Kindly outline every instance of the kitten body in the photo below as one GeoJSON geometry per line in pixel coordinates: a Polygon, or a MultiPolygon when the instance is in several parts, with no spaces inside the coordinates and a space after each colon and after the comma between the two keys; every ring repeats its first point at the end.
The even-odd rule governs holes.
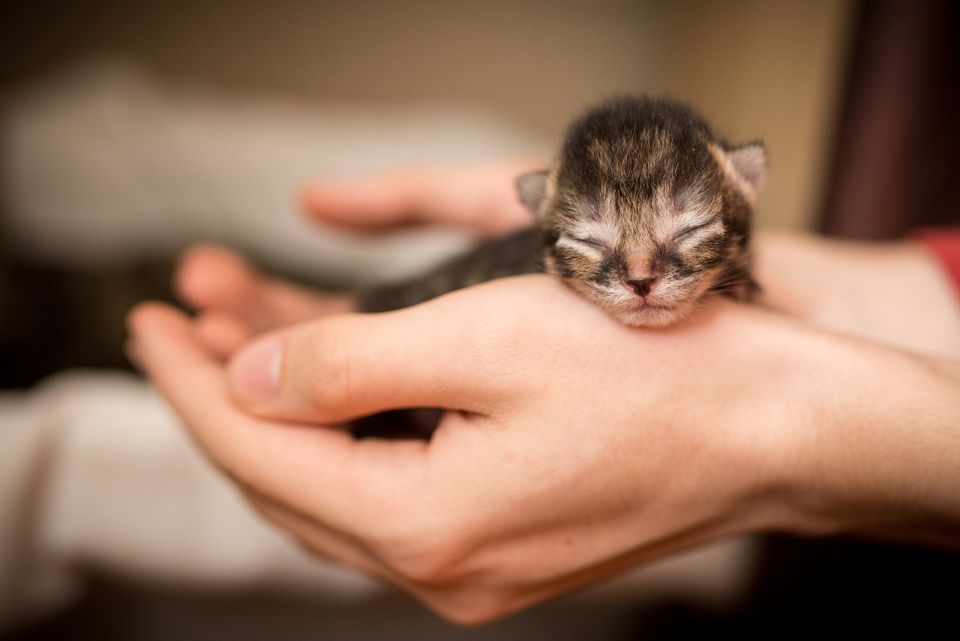
{"type": "Polygon", "coordinates": [[[537,215],[537,225],[485,243],[417,278],[366,292],[359,297],[360,311],[384,311],[412,305],[460,288],[501,277],[546,271],[555,275],[624,324],[640,326],[665,326],[683,319],[710,291],[749,301],[756,289],[749,270],[749,245],[752,205],[767,173],[767,155],[762,143],[731,146],[714,136],[706,122],[682,103],[648,98],[623,97],[610,100],[586,112],[570,126],[552,168],[521,175],[517,180],[518,198],[537,215]]]}

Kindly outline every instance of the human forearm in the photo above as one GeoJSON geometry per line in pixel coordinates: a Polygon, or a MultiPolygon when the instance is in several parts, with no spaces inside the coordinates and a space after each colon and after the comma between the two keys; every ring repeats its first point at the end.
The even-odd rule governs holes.
{"type": "Polygon", "coordinates": [[[814,535],[840,533],[876,538],[958,546],[960,542],[960,403],[960,367],[841,337],[824,337],[820,345],[806,345],[807,379],[803,395],[795,397],[797,420],[781,460],[789,499],[783,503],[791,508],[787,529],[814,535]],[[809,385],[811,374],[818,382],[809,385]]]}
{"type": "Polygon", "coordinates": [[[763,288],[765,301],[771,306],[827,329],[866,338],[930,356],[960,360],[960,299],[935,261],[919,244],[908,241],[882,243],[839,241],[804,234],[767,232],[758,234],[756,241],[756,274],[763,288]]]}

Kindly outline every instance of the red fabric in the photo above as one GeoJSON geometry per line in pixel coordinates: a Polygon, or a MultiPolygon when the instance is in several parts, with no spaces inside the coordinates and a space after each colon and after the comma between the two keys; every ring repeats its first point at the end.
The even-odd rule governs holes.
{"type": "Polygon", "coordinates": [[[946,272],[952,280],[955,287],[960,295],[960,227],[952,228],[921,230],[913,235],[926,246],[939,260],[946,272]]]}

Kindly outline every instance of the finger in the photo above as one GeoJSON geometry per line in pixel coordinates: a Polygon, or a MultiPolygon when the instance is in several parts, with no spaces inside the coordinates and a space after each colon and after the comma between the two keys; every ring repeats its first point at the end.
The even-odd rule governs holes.
{"type": "Polygon", "coordinates": [[[345,531],[377,527],[370,515],[385,512],[385,505],[400,504],[402,496],[414,496],[423,489],[406,487],[418,481],[426,446],[423,442],[357,441],[341,430],[313,426],[278,424],[256,419],[237,409],[229,398],[223,369],[195,343],[189,320],[171,307],[149,302],[135,309],[129,319],[133,349],[147,374],[181,417],[203,449],[232,478],[266,496],[345,531]]]}
{"type": "Polygon", "coordinates": [[[248,496],[255,509],[266,519],[295,538],[297,542],[311,554],[318,556],[394,585],[429,604],[428,594],[429,590],[403,577],[394,570],[365,542],[345,534],[333,531],[301,515],[271,501],[248,496]]]}
{"type": "Polygon", "coordinates": [[[195,308],[230,313],[257,333],[301,322],[321,316],[350,310],[351,306],[349,299],[343,296],[319,295],[307,289],[265,276],[236,253],[221,247],[210,245],[199,245],[188,250],[182,258],[176,278],[176,288],[180,296],[195,308]]]}
{"type": "Polygon", "coordinates": [[[229,366],[229,379],[236,401],[247,410],[265,416],[287,420],[334,423],[387,410],[411,407],[436,407],[485,414],[511,394],[510,372],[497,341],[509,340],[509,332],[499,331],[494,321],[484,319],[477,311],[487,305],[476,292],[471,302],[463,305],[455,294],[425,304],[386,314],[368,315],[341,315],[302,325],[261,338],[237,354],[229,366]]]}
{"type": "Polygon", "coordinates": [[[214,245],[195,245],[184,252],[180,259],[175,278],[174,286],[177,293],[185,302],[198,309],[217,309],[234,311],[247,305],[260,277],[253,266],[238,254],[228,249],[214,245]]]}
{"type": "Polygon", "coordinates": [[[225,361],[254,337],[256,333],[250,326],[231,315],[216,311],[208,311],[200,314],[194,321],[194,330],[200,344],[215,358],[220,361],[225,361]]]}
{"type": "Polygon", "coordinates": [[[532,224],[532,214],[521,205],[516,195],[514,182],[517,175],[543,165],[538,161],[523,159],[482,163],[453,168],[422,167],[387,173],[351,182],[318,181],[304,188],[301,195],[304,208],[310,215],[335,225],[367,231],[380,231],[426,223],[457,225],[480,234],[499,234],[532,224]]]}
{"type": "Polygon", "coordinates": [[[369,232],[383,231],[421,223],[412,198],[415,186],[384,177],[355,182],[316,182],[305,187],[301,193],[302,208],[309,214],[335,226],[369,232]]]}
{"type": "Polygon", "coordinates": [[[389,574],[381,562],[368,551],[366,545],[347,534],[334,531],[310,518],[291,510],[285,505],[252,493],[245,493],[249,502],[261,516],[292,536],[304,548],[312,555],[319,556],[338,564],[347,566],[366,574],[389,581],[389,574]]]}

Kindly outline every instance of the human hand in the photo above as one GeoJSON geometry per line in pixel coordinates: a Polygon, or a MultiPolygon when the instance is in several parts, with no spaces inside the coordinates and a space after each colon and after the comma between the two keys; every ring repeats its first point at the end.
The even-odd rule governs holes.
{"type": "MultiPolygon", "coordinates": [[[[775,448],[776,451],[790,450],[792,462],[805,461],[804,465],[786,466],[780,472],[792,469],[792,482],[780,482],[782,493],[785,487],[792,487],[791,492],[785,492],[793,501],[781,501],[772,509],[774,526],[801,532],[815,532],[839,529],[864,532],[874,536],[902,536],[906,538],[937,540],[937,531],[942,532],[942,519],[936,520],[941,529],[934,528],[934,533],[913,530],[916,524],[904,526],[900,524],[891,527],[888,523],[878,530],[876,522],[883,523],[903,517],[903,510],[890,512],[883,503],[897,493],[889,491],[890,482],[899,479],[911,479],[911,470],[915,471],[926,463],[932,463],[932,469],[939,469],[931,458],[924,462],[920,457],[907,457],[907,461],[897,460],[896,473],[887,474],[876,487],[864,488],[850,481],[863,466],[845,466],[853,452],[864,460],[880,462],[885,465],[895,458],[899,447],[907,444],[907,450],[926,451],[930,444],[924,440],[898,443],[896,429],[878,429],[876,433],[882,436],[871,448],[874,456],[868,456],[860,443],[851,443],[852,437],[858,430],[841,429],[832,435],[829,427],[840,428],[850,427],[838,420],[821,425],[807,434],[807,438],[799,441],[806,447],[775,448]],[[834,512],[838,505],[854,506],[852,515],[827,514],[832,510],[824,510],[824,505],[831,505],[834,512]],[[810,503],[817,506],[815,518],[796,506],[810,503]],[[820,443],[822,451],[813,454],[812,442],[820,443]],[[805,474],[809,477],[805,483],[799,481],[805,474]],[[823,450],[822,443],[828,443],[832,446],[823,450]],[[828,470],[832,474],[824,474],[822,470],[828,470]],[[867,524],[872,518],[876,523],[867,524]],[[816,483],[809,482],[816,477],[816,483]]],[[[192,302],[204,311],[196,329],[202,341],[219,356],[224,357],[243,345],[245,341],[260,332],[348,308],[349,302],[339,298],[331,308],[330,301],[261,276],[236,259],[222,253],[218,256],[207,255],[208,261],[186,261],[185,269],[181,271],[181,289],[192,302]],[[208,277],[211,273],[219,273],[218,277],[208,279],[208,285],[220,279],[221,285],[208,287],[208,293],[213,292],[213,297],[189,293],[191,281],[205,278],[204,271],[208,277]],[[222,288],[223,282],[232,283],[231,287],[222,288]],[[237,331],[223,332],[224,327],[237,331]],[[270,305],[268,301],[283,303],[270,305]],[[224,291],[233,293],[225,297],[224,291]]],[[[838,314],[823,305],[810,304],[812,300],[797,296],[797,292],[813,291],[821,295],[822,300],[836,300],[842,293],[837,285],[850,279],[867,278],[871,270],[867,263],[875,263],[878,256],[849,255],[839,245],[832,254],[833,261],[817,262],[823,255],[819,246],[823,242],[811,239],[807,242],[793,243],[788,239],[760,235],[758,242],[761,261],[758,269],[775,306],[827,327],[851,333],[871,333],[870,327],[864,327],[854,313],[838,314]],[[834,267],[853,264],[861,266],[852,273],[848,270],[831,271],[830,264],[834,267]],[[796,280],[798,274],[807,279],[806,286],[798,288],[796,280]]],[[[424,575],[430,575],[430,568],[443,570],[439,574],[445,574],[443,560],[445,545],[455,546],[459,530],[455,529],[447,538],[437,537],[438,545],[422,551],[424,556],[439,565],[420,565],[418,570],[399,563],[391,563],[390,544],[381,542],[381,552],[386,558],[378,559],[376,567],[362,565],[363,561],[350,560],[345,550],[332,555],[342,561],[351,562],[410,590],[451,618],[470,620],[495,617],[515,608],[578,584],[576,577],[569,577],[569,581],[545,579],[542,594],[536,595],[527,584],[512,597],[508,597],[494,586],[479,584],[449,588],[447,581],[427,581],[428,586],[421,585],[424,575]],[[465,610],[460,610],[458,605],[450,603],[451,599],[465,602],[465,610]]],[[[838,381],[835,389],[823,380],[825,394],[816,398],[816,388],[808,386],[803,391],[815,396],[805,409],[815,414],[818,406],[821,410],[832,401],[838,402],[843,414],[856,416],[863,411],[854,406],[844,405],[836,392],[846,383],[838,381]]],[[[324,553],[324,548],[318,546],[310,532],[323,525],[314,514],[296,528],[279,516],[276,521],[305,540],[316,551],[324,553]]],[[[922,513],[935,504],[942,518],[944,505],[949,503],[935,486],[921,486],[914,487],[915,492],[931,500],[922,501],[914,509],[922,513]]],[[[623,558],[624,565],[587,569],[598,577],[643,558],[652,558],[660,552],[645,550],[641,541],[633,557],[623,558]]],[[[304,366],[298,374],[287,378],[292,384],[300,378],[302,389],[312,389],[310,382],[314,373],[309,367],[304,366]]],[[[401,221],[406,219],[393,217],[400,210],[394,209],[392,215],[388,209],[379,211],[386,217],[369,216],[376,226],[381,221],[401,221]]],[[[851,366],[862,371],[862,380],[869,380],[876,375],[878,369],[866,368],[854,357],[851,366]]],[[[829,362],[841,351],[822,350],[808,350],[808,355],[819,353],[824,362],[829,362]]],[[[661,408],[661,414],[651,413],[649,417],[652,423],[662,419],[671,406],[668,401],[661,408]]],[[[881,291],[890,281],[885,278],[874,279],[874,291],[881,291]]],[[[886,338],[895,343],[905,340],[894,332],[888,332],[886,338]]],[[[307,403],[305,420],[318,420],[307,403]]],[[[916,370],[916,363],[906,363],[900,372],[916,370]]],[[[749,410],[763,416],[762,407],[758,406],[749,410]]],[[[772,480],[768,477],[758,483],[769,487],[772,480]]],[[[720,533],[706,533],[704,540],[709,540],[720,533]]],[[[459,565],[452,564],[451,574],[457,575],[459,565]]],[[[895,390],[911,389],[911,385],[898,385],[895,390]]],[[[890,381],[898,378],[897,373],[889,373],[890,381]]],[[[805,330],[801,333],[808,339],[813,335],[805,330]]],[[[899,489],[909,487],[911,483],[900,483],[899,489]]],[[[457,425],[448,415],[446,424],[457,425]]],[[[884,401],[894,398],[896,394],[885,396],[884,401]]],[[[495,566],[497,554],[490,553],[495,566]]],[[[955,451],[947,447],[941,452],[948,453],[955,451]]],[[[949,458],[941,458],[941,463],[949,463],[949,458]]],[[[500,542],[498,547],[507,548],[507,544],[500,542]]],[[[370,543],[361,537],[361,545],[370,543]]],[[[886,416],[892,419],[896,413],[892,412],[886,416]]],[[[861,417],[851,422],[857,426],[861,417]]],[[[911,261],[912,267],[917,267],[916,261],[911,261]]],[[[868,434],[867,441],[876,435],[868,434]]],[[[850,346],[842,342],[848,352],[850,346]]],[[[487,423],[491,422],[492,417],[486,417],[487,423]]],[[[361,212],[360,221],[366,220],[361,212]]],[[[774,426],[783,427],[772,420],[774,426]]],[[[626,390],[625,397],[632,392],[626,390]]],[[[863,478],[871,478],[868,473],[863,478]]],[[[466,465],[474,464],[467,460],[466,465]]],[[[422,362],[414,357],[416,363],[422,362]]]]}
{"type": "Polygon", "coordinates": [[[197,311],[192,331],[212,356],[222,360],[256,336],[266,331],[338,313],[352,311],[352,301],[349,296],[322,294],[263,274],[235,252],[213,245],[197,245],[185,252],[181,258],[175,277],[174,288],[181,299],[197,311]]]}
{"type": "Polygon", "coordinates": [[[765,303],[821,328],[865,338],[934,357],[960,360],[960,300],[946,275],[931,254],[917,241],[867,242],[847,241],[797,233],[759,233],[754,244],[756,257],[754,269],[757,280],[762,284],[765,303]]]}
{"type": "MultiPolygon", "coordinates": [[[[268,518],[289,531],[314,551],[381,577],[409,590],[450,619],[467,622],[485,620],[648,559],[726,533],[718,526],[705,536],[698,523],[714,499],[727,511],[738,492],[709,481],[706,495],[690,495],[699,457],[687,457],[686,482],[674,482],[665,457],[679,443],[659,443],[632,414],[637,409],[626,404],[621,419],[597,421],[599,407],[612,407],[623,392],[610,384],[622,375],[623,361],[612,363],[570,408],[555,407],[560,390],[544,395],[553,382],[577,389],[589,362],[605,360],[630,333],[549,279],[542,278],[474,289],[397,315],[332,317],[323,321],[346,341],[361,340],[365,346],[356,355],[383,353],[367,364],[369,374],[384,373],[379,382],[354,369],[350,377],[364,393],[326,408],[305,407],[304,420],[332,423],[356,414],[400,404],[453,406],[471,413],[450,412],[430,443],[355,441],[338,429],[256,420],[237,411],[228,397],[222,369],[193,344],[189,324],[169,310],[145,308],[132,318],[137,351],[145,367],[194,431],[200,442],[268,518]],[[524,361],[506,347],[535,320],[530,311],[549,312],[573,304],[564,314],[571,323],[535,324],[542,339],[524,361]],[[611,348],[556,354],[556,347],[597,331],[611,348]],[[469,310],[493,310],[492,299],[522,304],[519,316],[498,319],[469,310]],[[671,494],[685,504],[704,503],[695,513],[667,513],[659,499],[671,494]],[[408,354],[435,354],[442,360],[426,371],[411,372],[408,354]],[[692,531],[667,542],[660,540],[660,527],[692,531]],[[388,335],[371,326],[349,329],[354,321],[383,323],[388,335]],[[460,364],[481,358],[466,378],[460,364]],[[436,305],[441,323],[422,313],[436,305]],[[466,295],[467,299],[450,308],[450,299],[466,295]],[[406,384],[393,379],[398,367],[406,384]]],[[[327,356],[313,365],[335,367],[334,352],[323,349],[327,356]]],[[[332,334],[326,335],[351,353],[355,350],[332,334]]],[[[338,385],[329,383],[327,392],[339,396],[338,385]]],[[[312,340],[326,340],[310,328],[312,340]]],[[[647,388],[654,398],[664,391],[647,388]]],[[[559,396],[574,400],[568,389],[559,396]]],[[[751,485],[746,478],[731,485],[751,485]]]]}
{"type": "MultiPolygon", "coordinates": [[[[533,221],[531,213],[517,199],[515,178],[526,171],[543,167],[546,162],[532,159],[512,159],[447,168],[433,167],[406,168],[363,177],[348,182],[316,181],[302,188],[301,197],[306,215],[331,224],[369,233],[374,233],[421,224],[447,224],[462,227],[479,234],[499,234],[530,225],[533,221]]],[[[185,253],[178,268],[175,287],[181,299],[199,312],[195,332],[211,353],[224,358],[252,337],[269,329],[351,309],[354,302],[347,296],[321,295],[261,274],[238,255],[226,249],[208,245],[198,245],[185,253]]]]}
{"type": "Polygon", "coordinates": [[[648,560],[735,533],[776,528],[807,534],[844,530],[899,535],[919,521],[956,524],[955,478],[950,475],[957,449],[942,426],[955,424],[955,408],[942,402],[957,390],[908,357],[811,331],[782,318],[730,304],[716,304],[682,326],[655,332],[624,328],[547,276],[504,280],[458,292],[416,307],[387,314],[332,316],[263,337],[236,356],[227,370],[196,344],[189,321],[171,310],[148,305],[131,317],[135,351],[144,367],[213,460],[233,478],[260,512],[316,552],[404,587],[447,618],[466,623],[485,621],[648,560]],[[449,409],[431,442],[355,440],[334,424],[373,412],[409,406],[435,406],[449,409]],[[915,403],[926,403],[930,416],[916,417],[915,403]],[[917,429],[916,421],[938,421],[932,429],[917,429]]]}
{"type": "Polygon", "coordinates": [[[530,225],[533,220],[531,214],[518,200],[514,183],[516,177],[527,171],[544,168],[546,161],[516,159],[448,168],[430,167],[408,168],[365,177],[349,182],[316,181],[302,189],[301,200],[308,215],[328,223],[369,233],[428,223],[458,226],[482,235],[497,235],[530,225]]]}

